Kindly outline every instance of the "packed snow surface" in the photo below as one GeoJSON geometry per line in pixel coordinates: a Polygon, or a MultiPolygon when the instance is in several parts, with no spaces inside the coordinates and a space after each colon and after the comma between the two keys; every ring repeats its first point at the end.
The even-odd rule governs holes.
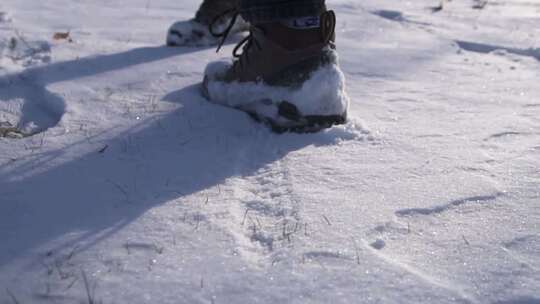
{"type": "Polygon", "coordinates": [[[208,62],[229,57],[237,36],[217,55],[214,48],[164,48],[167,29],[173,22],[193,17],[198,1],[145,0],[89,1],[51,0],[3,0],[0,4],[0,303],[540,303],[540,44],[540,3],[531,0],[449,1],[440,10],[439,1],[341,0],[327,1],[338,17],[337,45],[350,99],[349,123],[312,135],[275,135],[239,111],[206,102],[199,92],[203,73],[208,62]]]}

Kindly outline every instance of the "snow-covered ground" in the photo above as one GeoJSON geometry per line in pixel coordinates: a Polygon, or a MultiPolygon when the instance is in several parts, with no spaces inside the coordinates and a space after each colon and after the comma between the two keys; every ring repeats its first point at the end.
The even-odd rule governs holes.
{"type": "Polygon", "coordinates": [[[478,2],[462,0],[447,1],[442,11],[432,12],[437,1],[345,0],[327,1],[338,14],[338,46],[351,100],[349,124],[311,135],[275,135],[240,112],[207,103],[199,94],[199,86],[206,63],[229,56],[237,37],[217,56],[214,48],[164,48],[165,30],[174,21],[192,17],[199,1],[146,0],[86,1],[60,0],[3,0],[0,4],[0,196],[0,303],[507,303],[540,304],[540,2],[533,0],[493,0],[482,9],[471,8],[478,2]],[[54,34],[70,32],[68,39],[53,39],[54,34]],[[20,131],[37,134],[20,139],[20,131]]]}

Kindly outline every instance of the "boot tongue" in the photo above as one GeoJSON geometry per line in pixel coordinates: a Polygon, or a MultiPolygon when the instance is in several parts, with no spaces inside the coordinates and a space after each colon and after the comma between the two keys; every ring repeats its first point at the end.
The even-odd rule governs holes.
{"type": "Polygon", "coordinates": [[[266,23],[255,26],[263,31],[265,38],[285,49],[290,50],[299,50],[308,48],[314,45],[318,45],[323,43],[320,26],[315,26],[299,28],[291,27],[287,24],[280,22],[274,23],[266,23]]]}
{"type": "Polygon", "coordinates": [[[295,29],[301,30],[302,29],[308,29],[319,28],[320,26],[320,17],[316,16],[309,16],[311,17],[306,17],[291,19],[281,22],[284,25],[290,28],[295,29]]]}

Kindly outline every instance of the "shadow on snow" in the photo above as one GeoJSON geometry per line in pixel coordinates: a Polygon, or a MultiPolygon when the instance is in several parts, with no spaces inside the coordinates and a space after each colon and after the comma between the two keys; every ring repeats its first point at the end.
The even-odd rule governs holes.
{"type": "Polygon", "coordinates": [[[530,48],[528,49],[521,48],[507,47],[497,45],[493,45],[481,43],[467,41],[455,40],[458,47],[466,51],[474,52],[484,54],[488,54],[495,51],[504,51],[510,54],[518,55],[520,56],[531,57],[535,59],[540,62],[540,49],[534,49],[530,48]]]}
{"type": "MultiPolygon", "coordinates": [[[[19,256],[78,246],[79,250],[88,248],[118,231],[152,208],[165,203],[172,203],[182,207],[182,199],[220,184],[230,177],[249,175],[294,151],[309,145],[330,145],[341,139],[352,139],[350,134],[338,129],[316,134],[302,135],[288,134],[280,136],[272,134],[268,129],[255,123],[246,114],[205,102],[194,85],[169,94],[163,99],[181,104],[177,110],[142,123],[127,131],[104,141],[94,138],[100,147],[109,146],[103,153],[95,152],[85,154],[45,172],[39,172],[40,165],[77,150],[80,143],[49,152],[44,152],[32,158],[3,165],[0,169],[0,237],[3,249],[0,253],[0,268],[19,256]],[[13,181],[13,173],[21,178],[13,181]],[[37,172],[25,177],[25,172],[37,172]]],[[[9,76],[8,82],[16,82],[29,78],[40,84],[44,92],[48,92],[44,86],[53,82],[64,81],[179,55],[187,51],[167,48],[142,48],[119,54],[100,56],[31,69],[21,74],[9,76]]],[[[5,98],[6,93],[0,93],[0,98],[5,98]]]]}
{"type": "Polygon", "coordinates": [[[58,124],[65,112],[65,102],[62,97],[47,90],[46,86],[57,82],[70,81],[85,77],[104,73],[129,67],[161,60],[171,57],[200,50],[195,48],[168,48],[162,47],[146,47],[134,49],[125,52],[107,55],[95,56],[31,68],[19,73],[0,77],[0,103],[16,100],[23,100],[21,115],[17,123],[20,128],[30,122],[34,122],[38,128],[39,133],[58,124]]]}

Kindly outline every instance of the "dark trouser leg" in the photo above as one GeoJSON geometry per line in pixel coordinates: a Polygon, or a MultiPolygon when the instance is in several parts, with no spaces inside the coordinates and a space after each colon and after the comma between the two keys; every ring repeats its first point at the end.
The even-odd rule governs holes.
{"type": "Polygon", "coordinates": [[[200,6],[200,7],[196,14],[196,20],[204,24],[208,24],[212,22],[214,17],[219,15],[226,11],[237,8],[239,5],[240,0],[204,0],[200,6]]]}
{"type": "Polygon", "coordinates": [[[240,6],[239,6],[242,17],[247,21],[254,24],[280,21],[293,18],[297,18],[309,16],[318,16],[326,10],[325,4],[325,0],[239,0],[240,6]]]}

